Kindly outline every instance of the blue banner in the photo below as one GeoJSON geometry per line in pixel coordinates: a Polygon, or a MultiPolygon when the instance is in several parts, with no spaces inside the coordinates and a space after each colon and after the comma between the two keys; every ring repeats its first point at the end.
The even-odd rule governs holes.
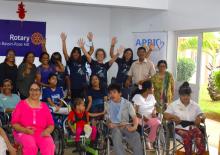
{"type": "Polygon", "coordinates": [[[24,56],[28,51],[32,51],[37,55],[35,56],[39,56],[42,50],[41,49],[41,42],[44,37],[45,39],[46,31],[46,22],[40,22],[26,21],[6,20],[0,20],[0,56],[5,56],[6,54],[7,49],[11,49],[15,50],[16,54],[16,56],[24,56]]]}

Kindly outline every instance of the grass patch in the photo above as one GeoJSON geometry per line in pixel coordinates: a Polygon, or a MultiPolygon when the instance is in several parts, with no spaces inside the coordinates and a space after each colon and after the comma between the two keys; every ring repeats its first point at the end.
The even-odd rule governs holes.
{"type": "Polygon", "coordinates": [[[209,118],[220,122],[220,101],[212,101],[209,95],[207,88],[207,84],[203,84],[205,85],[201,85],[200,87],[199,104],[203,112],[206,113],[207,117],[209,118]]]}

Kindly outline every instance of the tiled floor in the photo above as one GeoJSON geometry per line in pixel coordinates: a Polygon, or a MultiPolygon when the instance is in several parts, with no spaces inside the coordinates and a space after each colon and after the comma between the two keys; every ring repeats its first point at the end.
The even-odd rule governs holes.
{"type": "MultiPolygon", "coordinates": [[[[206,122],[207,129],[207,133],[209,136],[209,147],[210,153],[208,154],[213,155],[218,155],[218,150],[217,150],[219,143],[220,129],[219,131],[220,127],[220,122],[215,121],[207,119],[206,122]]],[[[77,155],[77,153],[73,154],[72,151],[74,149],[66,149],[64,154],[67,155],[77,155]]],[[[152,152],[148,152],[147,155],[153,155],[156,153],[152,152]]],[[[110,154],[113,155],[114,155],[114,153],[110,154]]]]}

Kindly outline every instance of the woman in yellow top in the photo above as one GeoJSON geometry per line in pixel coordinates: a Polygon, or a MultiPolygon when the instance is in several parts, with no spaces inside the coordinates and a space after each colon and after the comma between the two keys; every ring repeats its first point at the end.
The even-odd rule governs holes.
{"type": "Polygon", "coordinates": [[[171,103],[173,101],[174,91],[174,82],[173,75],[167,71],[167,62],[164,60],[160,60],[157,65],[159,71],[151,78],[153,79],[151,79],[154,86],[154,95],[158,104],[162,105],[171,103]]]}

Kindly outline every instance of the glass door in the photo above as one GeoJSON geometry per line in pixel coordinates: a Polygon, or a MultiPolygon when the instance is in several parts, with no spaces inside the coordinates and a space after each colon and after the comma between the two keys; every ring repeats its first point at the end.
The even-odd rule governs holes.
{"type": "Polygon", "coordinates": [[[193,92],[192,95],[192,100],[196,101],[198,103],[200,84],[200,73],[201,57],[202,37],[202,33],[197,33],[199,34],[177,34],[177,49],[176,68],[176,85],[175,87],[177,94],[175,95],[177,99],[178,97],[178,91],[179,87],[184,81],[188,81],[189,82],[193,92]]]}

